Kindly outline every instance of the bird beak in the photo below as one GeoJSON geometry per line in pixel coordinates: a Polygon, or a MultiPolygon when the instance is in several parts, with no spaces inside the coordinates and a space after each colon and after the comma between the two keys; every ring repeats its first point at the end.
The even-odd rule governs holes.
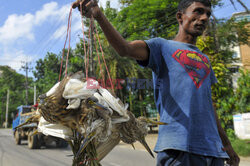
{"type": "Polygon", "coordinates": [[[98,99],[94,97],[87,99],[87,106],[90,106],[91,108],[91,106],[95,108],[95,109],[102,110],[107,110],[107,108],[102,105],[98,103],[98,99]]]}
{"type": "Polygon", "coordinates": [[[27,122],[25,122],[21,124],[14,128],[15,130],[27,124],[27,122]]]}
{"type": "Polygon", "coordinates": [[[102,105],[98,103],[94,103],[94,107],[99,110],[107,110],[107,108],[102,105]]]}
{"type": "Polygon", "coordinates": [[[140,142],[145,148],[153,158],[155,158],[150,148],[146,142],[144,137],[141,141],[140,139],[140,142]]]}
{"type": "Polygon", "coordinates": [[[83,142],[76,155],[76,157],[77,159],[80,155],[91,141],[95,138],[95,131],[94,131],[88,135],[87,136],[83,141],[83,142]]]}
{"type": "Polygon", "coordinates": [[[149,123],[156,125],[168,125],[168,123],[157,121],[155,121],[148,119],[149,123]]]}

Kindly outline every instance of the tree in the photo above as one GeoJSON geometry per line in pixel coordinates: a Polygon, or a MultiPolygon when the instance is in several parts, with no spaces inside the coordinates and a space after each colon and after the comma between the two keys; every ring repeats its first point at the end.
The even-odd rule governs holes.
{"type": "Polygon", "coordinates": [[[37,64],[35,68],[37,70],[33,71],[33,72],[36,79],[36,83],[37,87],[38,95],[41,94],[45,93],[58,81],[58,77],[60,72],[60,61],[61,63],[59,56],[53,53],[50,53],[48,52],[44,59],[45,60],[40,59],[35,63],[37,64]]]}
{"type": "Polygon", "coordinates": [[[234,96],[235,98],[235,108],[237,113],[245,113],[250,112],[250,75],[248,71],[244,71],[240,70],[241,75],[239,79],[238,80],[238,88],[237,88],[234,96]]]}
{"type": "MultiPolygon", "coordinates": [[[[2,124],[5,120],[5,115],[7,96],[7,91],[8,89],[10,93],[9,96],[9,110],[8,121],[10,125],[12,121],[12,115],[15,115],[17,106],[24,105],[25,103],[25,76],[24,76],[20,74],[16,73],[16,71],[7,66],[0,66],[0,71],[2,71],[2,73],[0,77],[0,87],[1,85],[0,94],[0,124],[2,124]]],[[[28,104],[32,104],[33,102],[33,89],[29,88],[28,94],[29,92],[28,104]]],[[[32,78],[28,78],[29,85],[33,85],[33,81],[32,78]]]]}
{"type": "Polygon", "coordinates": [[[167,0],[163,1],[159,0],[150,1],[138,0],[133,0],[135,1],[130,1],[128,6],[123,8],[119,13],[116,21],[115,22],[116,27],[127,40],[136,40],[140,39],[143,40],[148,39],[154,37],[161,37],[169,39],[174,37],[177,32],[178,25],[175,16],[177,9],[178,1],[173,1],[167,0]]]}

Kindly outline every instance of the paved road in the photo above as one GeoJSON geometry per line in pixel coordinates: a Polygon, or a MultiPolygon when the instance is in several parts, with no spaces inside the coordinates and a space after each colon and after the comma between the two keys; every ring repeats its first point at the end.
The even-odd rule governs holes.
{"type": "MultiPolygon", "coordinates": [[[[15,145],[11,130],[0,129],[0,166],[59,166],[71,166],[72,157],[66,157],[72,154],[70,148],[62,149],[58,149],[51,145],[49,148],[44,148],[37,150],[31,150],[27,148],[27,142],[23,141],[22,145],[15,145]]],[[[101,162],[103,166],[155,166],[155,160],[147,152],[140,150],[133,150],[119,145],[101,162]]]]}
{"type": "MultiPolygon", "coordinates": [[[[58,149],[53,146],[48,147],[50,148],[44,148],[37,150],[30,150],[27,146],[27,142],[23,142],[20,146],[15,145],[11,130],[0,129],[0,166],[71,166],[72,157],[67,157],[67,155],[72,155],[71,151],[69,147],[65,149],[58,149]]],[[[114,148],[112,152],[101,162],[103,166],[154,166],[156,162],[148,153],[142,150],[134,150],[129,146],[122,144],[114,148]]],[[[250,166],[250,158],[241,158],[240,166],[250,166]]],[[[153,138],[147,137],[149,144],[154,144],[153,138]]],[[[135,144],[136,148],[142,149],[139,145],[135,144]]]]}

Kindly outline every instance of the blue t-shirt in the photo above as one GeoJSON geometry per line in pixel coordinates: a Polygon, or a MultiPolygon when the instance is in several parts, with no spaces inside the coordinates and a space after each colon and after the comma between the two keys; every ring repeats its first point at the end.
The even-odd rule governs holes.
{"type": "Polygon", "coordinates": [[[175,149],[201,155],[218,157],[223,158],[228,158],[228,156],[222,149],[223,146],[217,128],[211,97],[211,85],[217,81],[213,71],[208,57],[204,54],[195,46],[190,44],[159,38],[156,38],[146,41],[150,51],[149,61],[137,61],[140,65],[151,68],[153,72],[155,102],[160,115],[160,121],[168,123],[168,125],[163,125],[159,126],[159,134],[156,146],[154,151],[159,152],[168,149],[175,149]]]}

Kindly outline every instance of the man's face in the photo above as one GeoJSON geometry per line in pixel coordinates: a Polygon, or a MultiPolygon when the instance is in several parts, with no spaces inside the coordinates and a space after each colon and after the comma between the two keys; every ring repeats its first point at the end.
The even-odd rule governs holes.
{"type": "Polygon", "coordinates": [[[209,18],[211,14],[211,8],[203,5],[202,3],[198,2],[193,2],[181,15],[181,19],[178,19],[183,29],[186,33],[191,35],[194,36],[199,36],[203,33],[207,26],[209,18]]]}

